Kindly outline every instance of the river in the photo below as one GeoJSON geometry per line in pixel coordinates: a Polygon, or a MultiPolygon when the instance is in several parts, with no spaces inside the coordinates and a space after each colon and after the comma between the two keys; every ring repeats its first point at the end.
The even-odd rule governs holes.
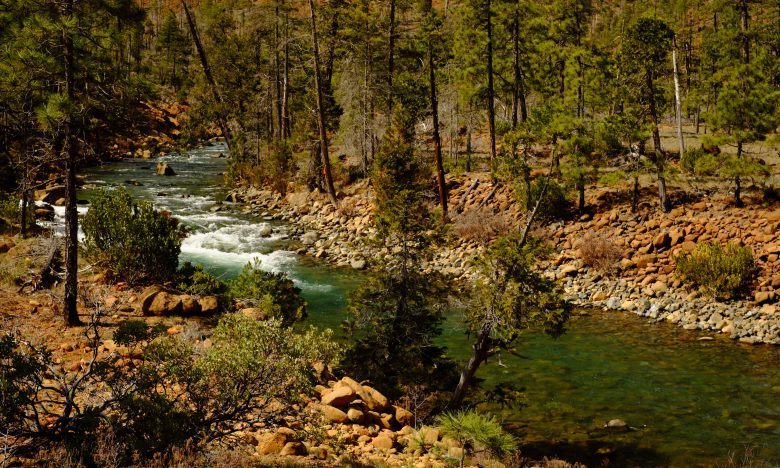
{"type": "MultiPolygon", "coordinates": [[[[525,406],[518,408],[493,408],[519,437],[525,453],[534,457],[555,455],[594,466],[608,460],[611,466],[719,466],[731,455],[741,459],[750,450],[756,458],[780,467],[780,351],[777,347],[741,345],[724,338],[704,339],[708,335],[687,331],[665,324],[650,324],[630,314],[589,311],[573,317],[564,336],[556,340],[535,332],[522,336],[517,355],[504,355],[479,369],[488,386],[504,380],[525,386],[525,406]],[[616,417],[625,420],[632,430],[616,433],[603,430],[604,423],[616,417]]],[[[202,264],[211,272],[230,279],[248,262],[258,258],[265,269],[287,273],[302,290],[309,304],[308,323],[337,329],[345,316],[346,296],[361,280],[360,273],[335,268],[288,251],[287,226],[281,222],[240,214],[240,210],[212,212],[211,208],[226,195],[222,174],[226,170],[225,147],[216,144],[161,158],[177,172],[172,178],[155,175],[156,160],[129,160],[111,163],[86,171],[87,183],[79,197],[89,199],[96,188],[125,186],[135,198],[153,201],[158,208],[167,210],[193,230],[183,242],[181,260],[202,264]]],[[[470,349],[454,312],[447,320],[442,340],[453,357],[464,361],[470,349]]]]}

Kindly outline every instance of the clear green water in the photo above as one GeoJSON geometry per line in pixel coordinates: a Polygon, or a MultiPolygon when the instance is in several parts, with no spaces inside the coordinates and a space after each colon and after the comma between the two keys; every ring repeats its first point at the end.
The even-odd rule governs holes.
{"type": "MultiPolygon", "coordinates": [[[[502,355],[502,367],[493,359],[478,372],[488,386],[505,381],[525,386],[525,407],[518,409],[494,408],[520,438],[527,457],[556,456],[597,466],[608,462],[609,466],[718,466],[732,453],[742,456],[748,446],[762,459],[780,467],[780,348],[741,346],[728,340],[698,341],[703,335],[664,325],[649,325],[636,316],[595,311],[572,319],[567,334],[556,340],[532,332],[523,337],[517,348],[519,356],[502,355]],[[606,421],[619,417],[636,429],[623,433],[611,433],[601,429],[606,421]]],[[[221,185],[226,160],[215,157],[226,149],[215,145],[164,158],[178,174],[174,178],[154,175],[156,161],[128,160],[88,171],[88,182],[98,187],[126,186],[136,197],[153,201],[160,207],[171,211],[194,231],[183,244],[182,259],[199,263],[223,277],[233,277],[246,262],[258,257],[266,269],[287,272],[301,287],[309,303],[309,323],[337,329],[344,317],[346,294],[360,282],[359,273],[331,267],[285,250],[284,224],[230,213],[213,213],[208,209],[227,192],[221,185]],[[268,239],[260,236],[261,228],[269,226],[278,230],[268,239]],[[137,180],[142,186],[125,185],[126,180],[137,180]]],[[[454,358],[465,361],[470,350],[469,341],[460,329],[455,311],[445,326],[443,341],[454,358]]],[[[93,191],[87,188],[81,196],[88,199],[93,191]]]]}

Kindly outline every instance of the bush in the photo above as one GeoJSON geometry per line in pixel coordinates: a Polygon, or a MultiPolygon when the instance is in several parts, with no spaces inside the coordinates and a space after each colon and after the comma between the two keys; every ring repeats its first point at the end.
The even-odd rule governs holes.
{"type": "Polygon", "coordinates": [[[176,221],[154,210],[152,204],[148,202],[135,203],[123,187],[113,191],[101,191],[94,200],[82,223],[85,236],[84,245],[87,257],[101,266],[108,269],[120,279],[133,283],[141,281],[166,281],[172,278],[176,271],[181,243],[181,237],[176,221]]]}
{"type": "MultiPolygon", "coordinates": [[[[21,201],[13,195],[5,196],[0,195],[0,218],[5,220],[10,224],[15,224],[19,223],[21,216],[21,201]]],[[[27,222],[28,226],[34,224],[35,220],[34,210],[35,208],[33,201],[29,203],[27,211],[27,222]]]]}
{"type": "Polygon", "coordinates": [[[474,210],[459,216],[455,219],[454,228],[455,233],[462,239],[467,240],[475,240],[481,243],[485,244],[496,238],[517,230],[517,226],[506,216],[502,214],[495,214],[482,211],[474,210]]]}
{"type": "Polygon", "coordinates": [[[194,265],[190,262],[186,262],[177,270],[175,282],[177,289],[188,294],[200,296],[219,296],[227,293],[228,284],[211,274],[205,271],[203,265],[194,265]]]}
{"type": "Polygon", "coordinates": [[[527,194],[524,186],[520,186],[518,197],[522,206],[529,206],[534,207],[545,184],[547,185],[543,200],[539,208],[537,215],[537,219],[543,222],[548,222],[565,218],[567,216],[570,206],[564,187],[555,181],[550,179],[546,180],[541,177],[531,182],[530,193],[530,205],[525,202],[529,194],[527,194]]]}
{"type": "Polygon", "coordinates": [[[443,435],[458,441],[463,450],[459,462],[462,467],[467,448],[471,448],[472,452],[486,452],[491,456],[501,458],[517,449],[517,443],[511,435],[505,432],[494,416],[481,414],[475,410],[469,410],[452,413],[444,413],[438,420],[443,435]]]}
{"type": "Polygon", "coordinates": [[[679,163],[683,171],[690,175],[701,176],[711,176],[717,173],[720,163],[717,155],[709,153],[700,147],[687,148],[679,163]]]}
{"type": "Polygon", "coordinates": [[[579,245],[580,255],[585,265],[604,272],[614,270],[617,266],[618,261],[622,258],[623,252],[614,242],[611,238],[602,233],[589,232],[580,240],[579,245]]]}
{"type": "Polygon", "coordinates": [[[248,263],[242,270],[238,277],[229,284],[229,295],[247,305],[264,309],[270,317],[277,318],[285,326],[289,326],[306,317],[306,301],[302,298],[300,289],[283,273],[274,273],[265,271],[260,268],[260,263],[258,259],[253,263],[248,263]]]}
{"type": "Polygon", "coordinates": [[[716,242],[705,242],[697,245],[694,251],[677,258],[677,271],[686,281],[702,289],[714,297],[726,299],[736,297],[748,291],[753,280],[757,276],[758,271],[752,251],[748,248],[731,243],[724,248],[716,242]]]}

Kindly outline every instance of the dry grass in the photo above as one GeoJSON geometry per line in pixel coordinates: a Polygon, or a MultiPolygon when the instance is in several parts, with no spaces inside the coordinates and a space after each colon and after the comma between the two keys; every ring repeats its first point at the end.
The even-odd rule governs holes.
{"type": "Polygon", "coordinates": [[[619,261],[622,257],[623,253],[622,249],[615,244],[612,239],[603,233],[589,232],[579,241],[578,247],[580,252],[580,256],[584,264],[599,271],[605,272],[609,272],[616,269],[619,261]]]}
{"type": "Polygon", "coordinates": [[[457,217],[454,221],[454,231],[461,239],[469,241],[476,241],[480,243],[485,244],[500,236],[505,235],[518,230],[517,224],[503,213],[495,214],[484,211],[470,211],[457,217]]]}

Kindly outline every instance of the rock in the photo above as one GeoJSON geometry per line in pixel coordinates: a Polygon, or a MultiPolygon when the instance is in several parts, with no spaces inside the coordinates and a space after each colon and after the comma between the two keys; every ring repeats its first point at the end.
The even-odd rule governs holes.
{"type": "Polygon", "coordinates": [[[217,296],[203,296],[197,301],[200,306],[200,314],[206,316],[210,316],[216,314],[219,310],[219,300],[217,296]]]}
{"type": "Polygon", "coordinates": [[[652,284],[651,288],[656,294],[660,294],[665,292],[668,290],[668,286],[663,282],[658,281],[652,284]]]}
{"type": "Polygon", "coordinates": [[[309,231],[302,235],[300,239],[302,244],[308,246],[314,245],[319,239],[319,234],[315,231],[309,231]]]}
{"type": "Polygon", "coordinates": [[[5,253],[7,252],[14,247],[15,247],[15,244],[13,240],[9,238],[0,238],[0,253],[5,253]]]}
{"type": "Polygon", "coordinates": [[[561,276],[574,276],[578,273],[579,269],[578,267],[572,264],[568,264],[560,268],[559,272],[561,276]]]}
{"type": "Polygon", "coordinates": [[[194,315],[201,313],[201,307],[198,301],[194,297],[187,295],[183,295],[178,297],[180,297],[182,305],[182,314],[187,316],[194,315]]]}
{"type": "Polygon", "coordinates": [[[332,406],[326,405],[321,405],[320,410],[323,415],[328,422],[333,423],[346,423],[349,419],[346,413],[339,409],[332,406]]]}
{"type": "Polygon", "coordinates": [[[155,285],[146,288],[140,295],[139,303],[141,311],[144,315],[150,315],[149,308],[152,302],[157,294],[163,291],[162,287],[155,285]]]}
{"type": "Polygon", "coordinates": [[[361,411],[356,408],[349,408],[347,412],[347,416],[349,420],[355,423],[360,424],[364,422],[365,418],[365,414],[361,411]]]}
{"type": "Polygon", "coordinates": [[[323,396],[321,401],[325,405],[329,405],[338,407],[347,405],[357,398],[356,392],[352,388],[347,385],[334,388],[331,392],[323,396]]]}
{"type": "Polygon", "coordinates": [[[147,310],[143,311],[146,315],[161,316],[180,315],[183,311],[183,306],[181,296],[173,295],[165,291],[161,291],[155,294],[147,310]]]}
{"type": "Polygon", "coordinates": [[[371,440],[371,445],[379,449],[384,450],[389,450],[393,448],[394,442],[387,434],[381,434],[371,440]]]}
{"type": "Polygon", "coordinates": [[[303,443],[299,442],[287,442],[279,453],[280,455],[285,456],[302,456],[307,455],[307,448],[303,443]]]}
{"type": "Polygon", "coordinates": [[[50,185],[43,189],[35,191],[35,201],[42,201],[48,204],[54,204],[57,200],[66,198],[66,189],[65,185],[59,184],[54,185],[50,185]]]}
{"type": "Polygon", "coordinates": [[[756,304],[760,305],[769,302],[771,299],[771,293],[766,291],[759,291],[755,293],[754,298],[756,304]]]}
{"type": "Polygon", "coordinates": [[[263,226],[265,227],[261,227],[259,231],[259,235],[262,237],[266,237],[266,238],[271,236],[273,232],[273,229],[269,226],[263,226]]]}
{"type": "Polygon", "coordinates": [[[609,430],[618,432],[628,430],[628,425],[624,420],[620,419],[613,419],[608,421],[605,427],[609,430]]]}
{"type": "Polygon", "coordinates": [[[265,309],[259,308],[244,308],[239,311],[239,313],[249,318],[260,321],[265,321],[271,318],[269,313],[265,309]]]}
{"type": "Polygon", "coordinates": [[[396,405],[392,408],[394,408],[394,415],[395,419],[400,425],[405,426],[413,426],[415,422],[414,414],[402,407],[396,405]]]}
{"type": "Polygon", "coordinates": [[[176,174],[172,167],[169,166],[167,162],[159,162],[156,166],[156,174],[160,176],[172,176],[176,175],[176,174]]]}
{"type": "Polygon", "coordinates": [[[351,268],[357,270],[362,270],[366,269],[367,265],[366,261],[362,259],[357,259],[359,260],[353,260],[350,264],[351,268]]]}
{"type": "Polygon", "coordinates": [[[653,242],[653,247],[657,250],[669,247],[671,244],[671,238],[668,232],[661,232],[654,237],[653,242]]]}
{"type": "Polygon", "coordinates": [[[258,443],[256,451],[260,455],[266,455],[277,454],[281,452],[287,443],[287,438],[285,435],[278,433],[265,433],[257,437],[258,443]]]}
{"type": "Polygon", "coordinates": [[[389,404],[389,400],[382,394],[378,391],[368,386],[363,385],[362,387],[363,391],[360,395],[366,405],[370,410],[375,411],[380,411],[388,408],[389,404]]]}
{"type": "Polygon", "coordinates": [[[427,426],[423,426],[419,431],[419,434],[425,445],[433,445],[438,441],[440,437],[440,433],[439,429],[427,426]]]}

